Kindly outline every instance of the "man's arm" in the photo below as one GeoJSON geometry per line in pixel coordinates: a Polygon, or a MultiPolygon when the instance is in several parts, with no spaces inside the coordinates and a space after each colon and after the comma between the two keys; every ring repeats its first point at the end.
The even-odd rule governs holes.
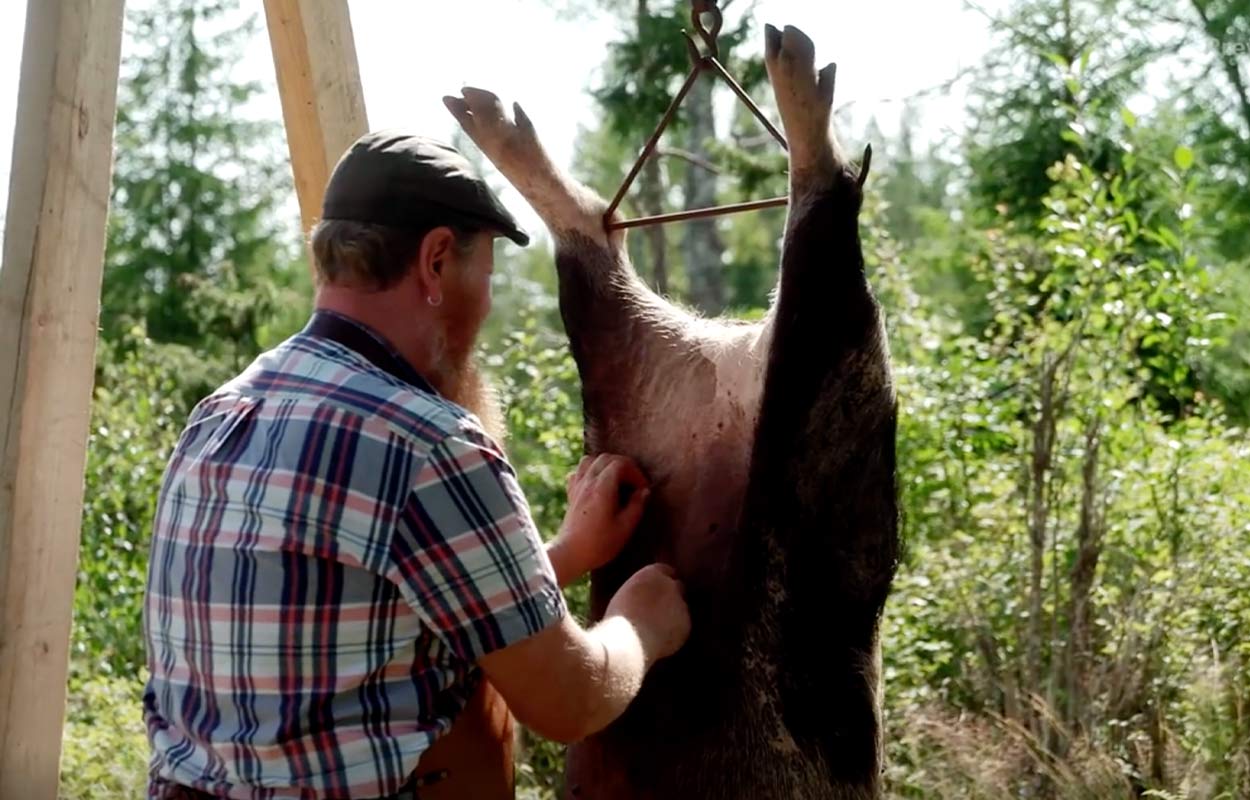
{"type": "Polygon", "coordinates": [[[570,616],[535,636],[483,657],[478,663],[516,718],[539,735],[564,743],[576,742],[606,727],[626,709],[640,689],[646,673],[655,662],[676,652],[689,636],[690,622],[681,587],[670,567],[650,565],[632,577],[614,596],[601,623],[586,631],[570,616]]]}
{"type": "Polygon", "coordinates": [[[519,721],[542,735],[565,742],[581,739],[615,720],[635,697],[650,666],[675,652],[688,637],[690,622],[680,583],[670,567],[654,565],[642,569],[617,591],[601,623],[587,632],[571,617],[558,586],[608,562],[618,554],[640,520],[647,498],[646,479],[631,460],[614,455],[585,460],[569,482],[570,508],[555,544],[545,549],[535,529],[514,471],[492,443],[468,433],[448,438],[435,447],[414,478],[412,494],[391,544],[392,574],[425,624],[444,640],[455,656],[478,664],[519,721]]]}
{"type": "MultiPolygon", "coordinates": [[[[675,652],[688,636],[690,623],[680,584],[671,568],[654,564],[635,575],[614,596],[602,622],[587,632],[568,615],[560,624],[484,658],[479,663],[518,720],[542,736],[565,743],[577,741],[606,727],[626,709],[641,688],[644,676],[656,661],[675,652]]],[[[583,459],[568,481],[569,508],[559,534],[546,550],[561,588],[614,559],[634,532],[649,496],[647,479],[629,458],[607,454],[583,459]]]]}

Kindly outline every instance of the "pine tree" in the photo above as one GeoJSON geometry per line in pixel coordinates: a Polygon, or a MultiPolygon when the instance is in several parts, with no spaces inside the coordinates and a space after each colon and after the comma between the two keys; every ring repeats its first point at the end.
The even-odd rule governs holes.
{"type": "Polygon", "coordinates": [[[1125,98],[1138,86],[1143,67],[1158,54],[1158,45],[1131,33],[1142,10],[1133,0],[1021,0],[1002,18],[993,20],[993,27],[1003,39],[999,47],[988,55],[974,93],[973,128],[967,147],[974,200],[982,210],[1021,219],[1038,219],[1043,212],[1043,200],[1051,184],[1046,170],[1069,155],[1080,155],[1099,171],[1115,165],[1108,162],[1118,151],[1107,138],[1114,134],[1110,128],[1076,131],[1068,130],[1074,115],[1091,125],[1100,120],[1113,124],[1125,98]]]}
{"type": "Polygon", "coordinates": [[[307,284],[306,268],[299,266],[294,231],[276,213],[292,193],[281,129],[276,119],[250,119],[248,105],[263,94],[258,82],[236,80],[232,73],[241,60],[246,40],[258,32],[255,15],[242,20],[236,0],[158,0],[128,11],[128,52],[123,65],[116,134],[114,179],[103,291],[102,326],[105,337],[117,338],[137,327],[155,342],[177,343],[242,359],[252,356],[277,310],[293,304],[277,302],[281,288],[307,284]]]}

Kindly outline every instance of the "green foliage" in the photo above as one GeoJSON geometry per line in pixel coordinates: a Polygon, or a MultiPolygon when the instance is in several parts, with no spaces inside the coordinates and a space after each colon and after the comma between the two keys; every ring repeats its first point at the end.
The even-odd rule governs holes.
{"type": "Polygon", "coordinates": [[[70,696],[63,738],[58,800],[118,800],[145,797],[147,789],[148,744],[140,712],[142,679],[101,676],[82,682],[70,696]]]}
{"type": "Polygon", "coordinates": [[[967,141],[972,194],[978,208],[988,212],[1003,208],[1023,219],[1036,219],[1043,213],[1042,200],[1050,188],[1045,170],[1074,152],[1074,137],[1085,138],[1088,161],[1099,170],[1113,167],[1117,152],[1110,145],[1111,129],[1125,98],[1139,85],[1140,74],[1160,49],[1145,33],[1150,14],[1133,0],[1019,0],[993,26],[1001,42],[982,65],[975,90],[974,124],[967,141]],[[1079,111],[1080,124],[1072,127],[1079,111]]]}
{"type": "Polygon", "coordinates": [[[984,231],[972,269],[992,317],[981,331],[927,303],[889,242],[870,256],[892,320],[901,399],[900,466],[910,556],[886,616],[886,677],[891,704],[892,791],[899,797],[996,797],[1043,791],[1058,797],[1130,797],[1143,788],[1192,792],[1194,797],[1241,796],[1250,777],[1243,765],[1250,739],[1231,709],[1250,663],[1242,656],[1247,618],[1241,588],[1250,577],[1250,526],[1246,526],[1250,481],[1239,467],[1250,452],[1243,431],[1226,426],[1222,408],[1196,391],[1193,379],[1228,326],[1225,316],[1211,312],[1211,275],[1191,250],[1193,222],[1180,211],[1193,184],[1166,169],[1187,159],[1173,147],[1152,151],[1126,147],[1112,162],[1140,167],[1102,173],[1070,155],[1052,169],[1039,226],[1009,224],[984,231]],[[1003,741],[992,761],[977,760],[989,741],[1003,741]],[[1149,227],[1135,217],[1142,206],[1153,208],[1149,227]],[[954,708],[976,716],[952,718],[954,708]]]}
{"type": "MultiPolygon", "coordinates": [[[[681,83],[689,74],[692,66],[683,30],[693,33],[688,3],[683,0],[662,0],[653,3],[642,2],[633,16],[632,27],[627,36],[609,47],[603,84],[591,93],[603,109],[607,126],[614,134],[626,141],[642,142],[651,134],[674,98],[681,83]]],[[[754,30],[749,16],[722,30],[718,41],[724,62],[743,72],[743,86],[750,88],[757,86],[765,77],[762,60],[749,60],[740,64],[735,62],[732,55],[754,30]]],[[[678,114],[668,130],[679,131],[685,123],[683,115],[678,114]]]]}
{"type": "Polygon", "coordinates": [[[140,622],[150,533],[156,499],[167,458],[177,440],[193,401],[187,389],[199,394],[209,381],[201,362],[174,346],[160,346],[141,338],[117,347],[106,343],[99,354],[100,374],[95,392],[88,456],[73,635],[74,680],[95,675],[132,676],[144,659],[140,622]]]}
{"type": "Polygon", "coordinates": [[[576,370],[563,337],[540,325],[535,316],[521,315],[517,325],[497,346],[497,351],[488,358],[487,364],[498,377],[510,435],[510,458],[516,462],[535,519],[543,531],[554,533],[562,521],[565,509],[565,480],[583,454],[579,386],[576,370]]]}
{"type": "Polygon", "coordinates": [[[1212,221],[1207,230],[1213,244],[1224,257],[1244,263],[1250,240],[1250,183],[1241,178],[1250,159],[1250,70],[1245,55],[1250,44],[1250,0],[1189,0],[1189,38],[1194,40],[1205,79],[1184,85],[1176,94],[1174,102],[1183,124],[1190,133],[1202,167],[1199,213],[1212,221]]]}

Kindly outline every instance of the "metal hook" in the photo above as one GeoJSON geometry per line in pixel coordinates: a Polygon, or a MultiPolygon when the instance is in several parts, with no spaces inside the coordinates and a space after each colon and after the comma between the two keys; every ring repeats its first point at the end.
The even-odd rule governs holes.
{"type": "MultiPolygon", "coordinates": [[[[717,4],[719,0],[692,0],[692,6],[691,19],[694,30],[702,40],[707,49],[707,57],[714,58],[719,58],[719,50],[718,39],[723,27],[723,15],[717,4]],[[712,26],[710,30],[705,26],[703,19],[704,15],[712,17],[712,26]]],[[[697,52],[692,38],[686,33],[687,40],[693,48],[693,52],[697,52]]]]}

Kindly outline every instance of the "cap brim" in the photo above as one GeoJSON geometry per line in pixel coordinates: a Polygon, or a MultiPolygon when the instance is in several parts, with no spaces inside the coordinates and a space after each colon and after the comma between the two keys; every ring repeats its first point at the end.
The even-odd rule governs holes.
{"type": "Polygon", "coordinates": [[[503,231],[503,234],[509,239],[521,247],[527,247],[531,241],[531,237],[524,231],[517,227],[512,227],[503,231]]]}
{"type": "Polygon", "coordinates": [[[454,216],[467,224],[483,229],[492,230],[505,237],[522,247],[528,246],[532,240],[527,232],[522,229],[512,216],[503,210],[496,209],[484,214],[478,214],[455,210],[451,212],[454,216]]]}

